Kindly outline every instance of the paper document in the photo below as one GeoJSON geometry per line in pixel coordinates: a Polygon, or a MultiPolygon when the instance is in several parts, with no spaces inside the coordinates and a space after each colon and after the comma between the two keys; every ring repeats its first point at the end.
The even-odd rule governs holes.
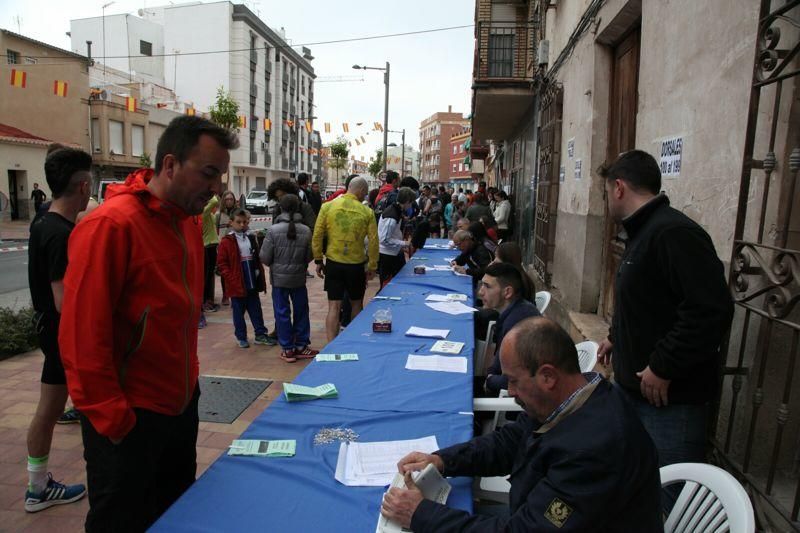
{"type": "Polygon", "coordinates": [[[437,371],[442,372],[466,373],[468,367],[466,357],[450,357],[435,355],[419,355],[409,354],[405,368],[411,370],[437,371]]]}
{"type": "Polygon", "coordinates": [[[319,362],[327,362],[350,361],[356,361],[359,359],[357,354],[353,353],[341,354],[324,353],[320,353],[315,356],[315,360],[319,362]]]}
{"type": "Polygon", "coordinates": [[[454,269],[452,269],[453,274],[457,275],[458,276],[465,276],[469,277],[470,276],[469,274],[460,272],[454,269]]]}
{"type": "Polygon", "coordinates": [[[440,302],[426,303],[427,306],[437,311],[446,313],[452,315],[457,315],[473,313],[475,309],[462,303],[463,302],[446,301],[448,302],[440,302]]]}
{"type": "Polygon", "coordinates": [[[373,300],[382,300],[401,301],[402,299],[403,298],[396,296],[375,296],[374,295],[373,300]]]}
{"type": "Polygon", "coordinates": [[[452,354],[459,354],[464,346],[464,342],[448,341],[439,340],[434,343],[430,351],[441,353],[452,354]]]}
{"type": "Polygon", "coordinates": [[[452,269],[453,268],[449,265],[435,265],[427,267],[429,270],[438,271],[451,271],[452,269]]]}
{"type": "Polygon", "coordinates": [[[423,328],[412,326],[406,331],[405,336],[431,338],[446,339],[450,331],[445,329],[433,329],[423,328]]]}
{"type": "Polygon", "coordinates": [[[397,471],[397,463],[406,455],[414,451],[429,453],[440,449],[434,435],[418,439],[380,442],[361,442],[341,443],[335,475],[335,479],[344,485],[353,486],[384,486],[390,484],[397,471]]]}
{"type": "Polygon", "coordinates": [[[338,392],[334,384],[330,383],[325,384],[315,387],[310,387],[292,384],[293,383],[284,383],[283,386],[285,397],[288,402],[303,401],[318,399],[338,398],[338,392]]]}
{"type": "Polygon", "coordinates": [[[435,302],[450,302],[454,301],[463,302],[467,301],[467,295],[458,293],[450,293],[448,294],[431,294],[426,297],[426,301],[435,302]]]}
{"type": "MultiPolygon", "coordinates": [[[[412,478],[422,493],[424,498],[445,505],[452,488],[448,481],[444,479],[433,464],[429,464],[426,468],[421,471],[412,473],[412,478]]],[[[410,531],[391,521],[379,513],[379,518],[376,533],[401,533],[410,531]]],[[[398,472],[389,487],[406,488],[404,476],[398,472]]]]}
{"type": "Polygon", "coordinates": [[[452,247],[452,243],[451,245],[445,244],[426,244],[423,249],[449,249],[452,247]]]}
{"type": "Polygon", "coordinates": [[[233,456],[248,456],[271,457],[291,457],[295,455],[296,447],[296,440],[234,440],[229,448],[228,455],[233,456]]]}

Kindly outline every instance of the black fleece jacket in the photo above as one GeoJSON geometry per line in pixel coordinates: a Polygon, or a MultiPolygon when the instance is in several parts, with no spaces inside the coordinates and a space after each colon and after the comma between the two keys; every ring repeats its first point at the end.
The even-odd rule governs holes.
{"type": "Polygon", "coordinates": [[[628,240],[616,278],[614,314],[609,337],[613,344],[613,366],[617,382],[636,396],[640,396],[640,381],[636,374],[647,366],[659,377],[671,380],[668,399],[670,404],[700,404],[709,401],[715,394],[721,363],[719,347],[730,326],[733,313],[733,303],[724,275],[724,270],[709,236],[700,226],[678,210],[671,208],[666,195],[660,195],[623,221],[628,240]]]}

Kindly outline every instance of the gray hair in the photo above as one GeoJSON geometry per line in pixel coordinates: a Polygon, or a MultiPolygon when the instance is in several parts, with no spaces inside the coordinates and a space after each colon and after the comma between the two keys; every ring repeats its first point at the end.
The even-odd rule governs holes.
{"type": "Polygon", "coordinates": [[[362,191],[367,192],[368,190],[368,184],[366,179],[359,176],[352,179],[348,187],[348,192],[353,193],[358,191],[362,191]]]}
{"type": "Polygon", "coordinates": [[[469,239],[474,241],[474,237],[472,233],[470,231],[464,230],[459,230],[454,233],[453,237],[453,241],[461,241],[465,239],[469,239]]]}

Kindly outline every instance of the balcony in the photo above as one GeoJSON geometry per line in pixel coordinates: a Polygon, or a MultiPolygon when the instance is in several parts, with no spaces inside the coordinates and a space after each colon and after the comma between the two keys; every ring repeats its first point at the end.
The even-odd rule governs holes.
{"type": "Polygon", "coordinates": [[[536,50],[534,24],[530,23],[477,21],[476,30],[476,48],[473,69],[473,133],[476,138],[503,140],[510,135],[520,119],[528,110],[534,99],[534,75],[536,71],[536,50]]]}
{"type": "Polygon", "coordinates": [[[282,163],[281,168],[285,169],[289,168],[289,161],[287,157],[283,157],[282,159],[282,163]]]}
{"type": "Polygon", "coordinates": [[[270,154],[265,152],[264,157],[264,164],[266,167],[270,167],[272,162],[271,161],[271,156],[270,154]]]}
{"type": "Polygon", "coordinates": [[[258,156],[257,152],[254,151],[250,151],[250,156],[249,160],[251,165],[256,165],[258,159],[257,154],[258,156]]]}
{"type": "Polygon", "coordinates": [[[290,86],[293,90],[295,88],[297,84],[296,79],[295,77],[291,77],[290,82],[290,86]]]}
{"type": "Polygon", "coordinates": [[[251,83],[250,86],[250,94],[251,98],[257,97],[258,91],[258,89],[257,84],[253,83],[251,83]]]}

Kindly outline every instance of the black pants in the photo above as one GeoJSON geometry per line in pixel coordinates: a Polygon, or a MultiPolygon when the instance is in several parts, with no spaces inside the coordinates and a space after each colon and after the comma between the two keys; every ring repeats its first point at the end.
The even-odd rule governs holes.
{"type": "Polygon", "coordinates": [[[204,261],[204,290],[203,297],[205,302],[213,303],[214,299],[215,287],[214,271],[215,271],[217,256],[217,244],[205,246],[204,261]]]}
{"type": "Polygon", "coordinates": [[[380,254],[379,257],[378,267],[380,280],[380,287],[382,288],[402,269],[405,264],[405,255],[402,251],[397,255],[380,254]]]}
{"type": "Polygon", "coordinates": [[[196,479],[196,445],[198,430],[198,400],[200,392],[198,388],[184,413],[176,416],[164,415],[142,409],[136,409],[137,424],[119,445],[114,445],[108,438],[98,434],[85,416],[81,413],[81,426],[86,464],[90,508],[86,518],[86,532],[143,532],[159,518],[189,487],[196,479]]]}

